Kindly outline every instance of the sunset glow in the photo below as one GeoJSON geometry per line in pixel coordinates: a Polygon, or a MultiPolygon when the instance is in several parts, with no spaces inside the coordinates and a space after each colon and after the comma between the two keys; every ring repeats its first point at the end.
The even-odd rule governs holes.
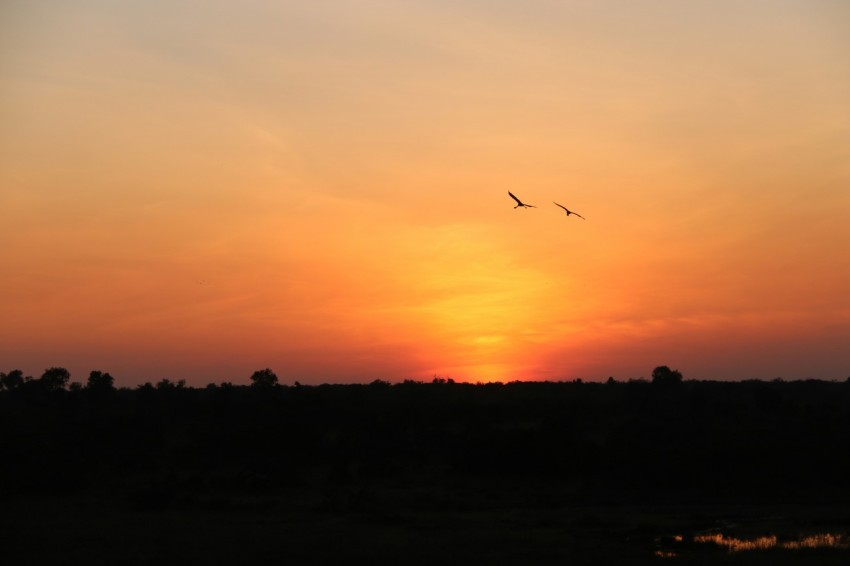
{"type": "Polygon", "coordinates": [[[850,4],[839,0],[712,2],[554,2],[375,0],[206,2],[12,0],[0,9],[0,368],[38,375],[48,366],[65,366],[78,381],[94,368],[110,372],[121,386],[174,377],[196,385],[223,381],[246,382],[252,371],[270,366],[285,384],[453,377],[457,381],[562,380],[646,377],[660,363],[681,369],[686,379],[846,379],[850,372],[850,71],[850,4]],[[538,208],[514,209],[507,190],[538,208]],[[553,200],[586,217],[566,216],[553,200]]]}

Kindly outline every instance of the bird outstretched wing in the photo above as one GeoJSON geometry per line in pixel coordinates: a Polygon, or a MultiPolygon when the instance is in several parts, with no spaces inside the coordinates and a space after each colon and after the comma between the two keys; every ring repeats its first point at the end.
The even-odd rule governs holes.
{"type": "Polygon", "coordinates": [[[570,210],[562,205],[558,204],[558,203],[553,201],[554,204],[559,207],[563,209],[567,214],[567,216],[571,215],[571,214],[586,220],[583,216],[570,210]]]}
{"type": "Polygon", "coordinates": [[[524,203],[509,191],[508,192],[509,196],[517,202],[517,205],[513,208],[525,207],[536,208],[536,206],[524,203]]]}

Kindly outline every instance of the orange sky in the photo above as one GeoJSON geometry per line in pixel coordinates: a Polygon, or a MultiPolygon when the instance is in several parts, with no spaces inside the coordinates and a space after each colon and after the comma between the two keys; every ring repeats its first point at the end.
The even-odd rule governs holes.
{"type": "Polygon", "coordinates": [[[92,368],[111,372],[120,386],[183,377],[192,385],[246,380],[254,370],[271,366],[285,384],[455,377],[459,380],[603,379],[647,376],[656,365],[667,364],[693,379],[846,378],[850,373],[850,53],[850,4],[840,0],[536,2],[457,0],[246,1],[213,4],[199,0],[55,1],[13,0],[0,8],[0,371],[20,368],[33,375],[60,364],[82,382],[92,368]],[[514,210],[508,190],[540,208],[514,210]],[[551,202],[563,203],[588,219],[568,218],[551,202]]]}

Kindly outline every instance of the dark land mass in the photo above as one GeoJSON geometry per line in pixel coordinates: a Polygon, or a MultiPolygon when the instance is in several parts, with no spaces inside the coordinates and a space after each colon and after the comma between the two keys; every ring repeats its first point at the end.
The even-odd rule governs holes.
{"type": "Polygon", "coordinates": [[[448,382],[352,385],[287,386],[258,382],[253,386],[212,385],[199,390],[168,382],[131,389],[113,389],[110,382],[70,389],[33,380],[0,390],[0,556],[5,564],[301,564],[314,563],[451,564],[645,564],[669,561],[692,564],[849,564],[847,548],[729,552],[720,546],[693,543],[694,536],[716,533],[746,539],[775,534],[780,542],[825,532],[845,538],[850,530],[850,384],[820,381],[527,383],[473,385],[448,382]]]}

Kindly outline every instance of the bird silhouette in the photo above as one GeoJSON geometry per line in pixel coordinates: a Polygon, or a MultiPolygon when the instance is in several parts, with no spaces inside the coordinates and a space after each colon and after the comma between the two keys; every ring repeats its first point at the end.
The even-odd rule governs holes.
{"type": "Polygon", "coordinates": [[[561,205],[553,201],[553,203],[557,206],[561,208],[566,212],[567,216],[574,215],[578,217],[586,220],[584,217],[577,213],[572,211],[561,205]]]}
{"type": "Polygon", "coordinates": [[[513,208],[515,209],[521,207],[531,207],[536,208],[536,206],[524,203],[509,191],[508,192],[509,196],[517,202],[517,205],[513,208]]]}

